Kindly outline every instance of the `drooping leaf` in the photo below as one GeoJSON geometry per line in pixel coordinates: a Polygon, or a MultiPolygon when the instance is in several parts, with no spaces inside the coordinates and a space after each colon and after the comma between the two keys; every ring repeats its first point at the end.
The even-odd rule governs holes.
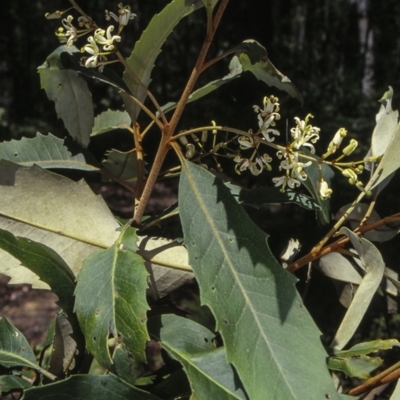
{"type": "Polygon", "coordinates": [[[210,307],[217,321],[217,329],[221,334],[224,341],[228,361],[234,365],[249,398],[290,399],[323,398],[330,395],[332,399],[339,398],[325,366],[326,355],[319,339],[319,332],[303,305],[294,285],[296,280],[278,264],[267,245],[267,235],[255,226],[221,181],[200,167],[188,162],[183,163],[179,192],[179,204],[185,242],[189,252],[189,260],[200,286],[201,301],[210,307]]]}
{"type": "Polygon", "coordinates": [[[80,51],[74,47],[61,46],[49,55],[46,61],[42,66],[38,67],[38,71],[40,75],[41,87],[45,90],[47,95],[50,100],[54,101],[56,110],[58,117],[62,119],[66,128],[75,141],[83,147],[87,147],[90,140],[90,134],[93,126],[94,114],[91,94],[85,80],[84,81],[76,71],[63,69],[62,63],[60,59],[60,53],[65,52],[80,51]]]}
{"type": "Polygon", "coordinates": [[[359,237],[347,228],[343,227],[339,232],[349,237],[351,242],[359,256],[362,265],[366,272],[351,304],[344,317],[332,343],[332,346],[340,350],[344,347],[353,336],[363,317],[373,297],[381,282],[384,272],[385,264],[380,253],[372,243],[365,239],[359,237]]]}
{"type": "Polygon", "coordinates": [[[284,75],[273,65],[269,59],[267,51],[260,43],[252,39],[244,41],[238,48],[238,50],[236,54],[240,61],[244,71],[251,71],[257,79],[262,81],[268,85],[276,87],[279,89],[284,91],[294,98],[298,99],[301,104],[303,103],[303,97],[288,77],[284,75]]]}
{"type": "Polygon", "coordinates": [[[367,190],[371,190],[375,188],[393,173],[400,167],[400,124],[398,124],[395,130],[391,141],[386,150],[373,175],[368,183],[365,188],[367,190]]]}
{"type": "Polygon", "coordinates": [[[95,117],[94,121],[94,125],[92,131],[91,136],[95,136],[117,129],[125,129],[126,127],[131,125],[131,119],[129,115],[126,111],[111,110],[107,110],[95,117]]]}
{"type": "Polygon", "coordinates": [[[358,273],[353,265],[341,254],[336,252],[332,252],[320,258],[317,267],[323,274],[333,279],[358,285],[362,282],[362,276],[358,273]]]}
{"type": "Polygon", "coordinates": [[[387,149],[389,144],[393,138],[393,133],[395,132],[398,122],[398,111],[393,111],[392,108],[393,89],[389,85],[389,90],[384,95],[381,100],[381,106],[379,111],[376,117],[376,125],[373,132],[371,142],[371,156],[380,156],[384,154],[387,149]]]}
{"type": "Polygon", "coordinates": [[[382,365],[383,361],[380,357],[372,357],[364,355],[360,356],[352,356],[347,358],[334,356],[333,357],[329,357],[327,362],[329,370],[340,371],[345,373],[347,377],[356,377],[362,379],[366,379],[370,378],[371,372],[375,370],[382,365]]]}
{"type": "Polygon", "coordinates": [[[191,398],[196,399],[217,399],[221,400],[236,399],[246,399],[246,395],[241,387],[240,383],[235,380],[235,374],[233,369],[226,361],[224,348],[216,348],[213,343],[215,335],[210,331],[204,327],[188,319],[171,315],[164,315],[161,319],[157,318],[157,321],[150,321],[149,329],[153,328],[152,335],[172,357],[178,360],[183,366],[188,376],[192,388],[193,394],[191,398]],[[178,336],[176,331],[180,331],[178,336]]]}
{"type": "Polygon", "coordinates": [[[128,399],[139,400],[161,400],[160,398],[149,393],[136,388],[119,379],[115,375],[109,374],[107,375],[74,375],[67,379],[54,383],[28,389],[24,393],[22,400],[39,400],[52,399],[75,400],[79,399],[92,400],[124,400],[128,399]]]}
{"type": "Polygon", "coordinates": [[[122,152],[118,150],[113,149],[106,152],[106,159],[101,163],[104,167],[111,176],[125,182],[133,182],[137,180],[137,155],[136,150],[126,152],[122,152]]]}
{"type": "MultiPolygon", "coordinates": [[[[136,44],[130,56],[126,61],[129,68],[125,70],[123,78],[129,89],[134,97],[143,102],[147,96],[146,90],[151,82],[151,74],[155,61],[158,56],[165,41],[182,18],[205,6],[202,0],[174,0],[165,7],[160,13],[155,15],[152,19],[136,44]],[[131,73],[132,71],[142,84],[140,86],[131,73]]],[[[134,102],[128,94],[121,92],[125,105],[125,107],[132,119],[132,123],[136,121],[140,111],[140,107],[134,102]]],[[[217,0],[212,0],[213,5],[217,4],[217,0]]]]}
{"type": "Polygon", "coordinates": [[[10,323],[6,317],[2,317],[0,320],[0,364],[8,368],[23,366],[37,370],[47,376],[52,376],[44,370],[37,364],[35,356],[26,339],[21,332],[10,323]]]}
{"type": "Polygon", "coordinates": [[[0,159],[7,160],[23,166],[31,166],[35,164],[43,168],[56,168],[71,169],[89,171],[95,171],[99,170],[96,160],[80,152],[73,155],[70,148],[66,147],[63,140],[51,134],[45,135],[38,132],[34,138],[23,138],[19,140],[12,140],[8,142],[0,143],[0,159]]]}
{"type": "MultiPolygon", "coordinates": [[[[0,228],[9,231],[15,236],[22,237],[42,243],[56,251],[65,261],[75,274],[79,271],[84,259],[96,249],[109,247],[118,237],[117,229],[119,225],[101,197],[95,195],[84,181],[75,182],[56,174],[51,173],[36,166],[30,167],[23,167],[4,161],[0,161],[0,228]]],[[[20,266],[20,262],[4,251],[0,251],[0,272],[11,277],[11,283],[29,283],[38,288],[49,288],[49,286],[38,279],[37,275],[20,266]]]]}
{"type": "Polygon", "coordinates": [[[75,311],[86,339],[87,348],[101,365],[117,374],[128,382],[134,382],[142,363],[146,362],[145,351],[145,345],[148,338],[146,326],[148,306],[146,302],[147,274],[142,258],[136,253],[136,246],[137,238],[134,229],[126,226],[115,244],[108,249],[96,252],[87,258],[78,276],[76,291],[75,311]],[[115,347],[113,357],[109,351],[108,339],[110,334],[115,340],[115,347]]]}

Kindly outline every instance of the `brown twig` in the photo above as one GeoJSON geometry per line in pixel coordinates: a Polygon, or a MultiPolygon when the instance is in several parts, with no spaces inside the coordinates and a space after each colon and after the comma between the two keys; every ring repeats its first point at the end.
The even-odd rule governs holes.
{"type": "Polygon", "coordinates": [[[395,364],[373,377],[372,377],[362,384],[350,390],[348,394],[354,396],[361,394],[376,387],[381,385],[392,381],[399,378],[400,372],[400,361],[395,364]]]}
{"type": "Polygon", "coordinates": [[[170,148],[170,141],[175,131],[191,93],[198,78],[202,71],[205,59],[220,20],[229,0],[222,0],[213,20],[211,32],[207,34],[195,65],[171,119],[169,123],[165,123],[162,132],[162,137],[150,172],[140,200],[137,205],[133,219],[133,223],[137,226],[140,226],[142,217],[161,169],[164,160],[170,148]]]}
{"type": "MultiPolygon", "coordinates": [[[[305,265],[325,255],[335,251],[340,248],[344,246],[350,239],[346,236],[345,236],[332,243],[326,246],[321,249],[316,253],[312,251],[295,262],[289,265],[287,269],[290,272],[294,272],[305,265]]],[[[391,223],[400,221],[400,213],[397,213],[390,216],[382,219],[373,223],[359,227],[356,233],[360,234],[376,229],[380,227],[391,223]]]]}

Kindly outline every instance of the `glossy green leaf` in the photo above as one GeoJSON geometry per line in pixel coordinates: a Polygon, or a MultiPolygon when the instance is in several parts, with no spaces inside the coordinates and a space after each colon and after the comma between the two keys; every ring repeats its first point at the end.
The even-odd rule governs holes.
{"type": "Polygon", "coordinates": [[[227,363],[224,348],[216,348],[213,342],[215,335],[203,326],[188,319],[171,315],[164,315],[161,319],[157,319],[158,327],[154,321],[150,321],[149,328],[153,327],[152,336],[161,343],[162,347],[174,358],[182,364],[188,376],[193,392],[191,399],[217,399],[221,400],[236,399],[246,399],[244,392],[236,378],[233,368],[227,363]],[[179,336],[175,333],[179,331],[179,336]]]}
{"type": "Polygon", "coordinates": [[[75,310],[86,339],[87,348],[102,366],[113,371],[127,381],[134,382],[142,363],[146,361],[145,352],[145,347],[148,336],[146,326],[148,306],[146,300],[147,278],[148,274],[144,265],[143,260],[136,252],[137,237],[133,228],[125,227],[114,245],[108,249],[96,252],[87,258],[78,276],[76,291],[75,310]],[[115,347],[113,357],[110,353],[108,342],[110,334],[115,340],[115,347]]]}
{"type": "Polygon", "coordinates": [[[160,400],[160,398],[138,389],[119,379],[110,373],[109,375],[76,375],[62,381],[29,389],[25,391],[22,400],[47,400],[51,399],[74,400],[82,399],[89,400],[125,400],[129,399],[136,400],[160,400]]]}
{"type": "Polygon", "coordinates": [[[217,329],[221,334],[224,341],[228,361],[234,365],[250,399],[320,399],[328,396],[332,399],[339,398],[325,364],[326,354],[320,342],[318,330],[304,307],[295,287],[295,278],[283,269],[274,258],[267,244],[267,235],[256,227],[222,182],[206,170],[189,162],[183,163],[179,192],[179,204],[185,243],[189,252],[189,260],[200,286],[202,303],[209,306],[217,321],[217,329]]]}
{"type": "Polygon", "coordinates": [[[60,59],[60,53],[65,52],[80,51],[73,47],[60,46],[49,56],[44,64],[38,68],[40,76],[41,87],[45,90],[47,95],[50,100],[54,101],[56,110],[58,117],[62,119],[66,128],[75,141],[83,147],[87,147],[90,141],[90,134],[93,126],[94,114],[91,94],[87,85],[86,81],[82,79],[76,71],[63,69],[62,63],[60,59]]]}
{"type": "MultiPolygon", "coordinates": [[[[126,61],[129,68],[125,70],[123,78],[129,89],[134,97],[143,103],[147,95],[146,91],[151,81],[151,73],[156,59],[161,51],[161,48],[167,38],[172,32],[180,20],[200,8],[204,7],[203,0],[172,0],[160,13],[155,15],[152,19],[136,44],[130,56],[126,61]],[[140,86],[132,75],[132,71],[141,83],[140,86]]],[[[140,107],[135,103],[128,94],[122,92],[121,94],[124,100],[126,109],[131,117],[133,122],[135,122],[140,111],[140,107]]],[[[213,5],[217,4],[217,0],[213,0],[213,5]]]]}
{"type": "Polygon", "coordinates": [[[0,320],[0,364],[8,368],[25,366],[37,370],[47,376],[53,376],[44,370],[37,364],[35,356],[26,339],[21,332],[10,323],[6,317],[2,317],[0,320]]]}
{"type": "Polygon", "coordinates": [[[65,146],[63,139],[58,138],[51,134],[45,135],[38,132],[34,138],[22,138],[19,140],[12,140],[8,142],[0,143],[0,159],[7,160],[23,166],[31,166],[35,164],[43,168],[56,168],[71,169],[87,171],[95,171],[99,170],[96,160],[84,154],[77,149],[72,153],[71,149],[65,146]]]}
{"type": "Polygon", "coordinates": [[[129,115],[126,111],[111,110],[107,110],[95,117],[94,121],[94,125],[92,131],[91,136],[95,136],[117,129],[126,129],[126,126],[131,126],[131,119],[129,115]]]}
{"type": "Polygon", "coordinates": [[[236,54],[241,64],[244,71],[250,71],[257,79],[262,81],[268,85],[273,86],[287,93],[291,96],[298,99],[301,104],[303,103],[303,97],[288,77],[284,75],[273,65],[269,59],[267,51],[260,43],[253,39],[249,39],[244,41],[240,46],[236,54]]]}
{"type": "Polygon", "coordinates": [[[379,251],[372,243],[365,239],[358,236],[343,226],[339,232],[349,237],[350,240],[360,259],[362,266],[366,272],[357,291],[353,300],[344,317],[332,343],[332,346],[340,350],[344,347],[353,336],[363,317],[369,306],[371,301],[381,282],[384,272],[385,264],[379,251]]]}

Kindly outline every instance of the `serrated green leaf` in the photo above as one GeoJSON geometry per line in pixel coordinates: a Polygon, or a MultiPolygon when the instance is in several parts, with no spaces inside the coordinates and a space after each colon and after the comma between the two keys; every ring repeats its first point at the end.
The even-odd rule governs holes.
{"type": "Polygon", "coordinates": [[[134,382],[141,364],[146,361],[145,352],[145,345],[148,338],[146,326],[146,314],[148,307],[146,300],[147,278],[148,274],[144,265],[143,260],[136,252],[136,245],[137,237],[133,228],[125,227],[115,244],[108,249],[96,252],[87,258],[78,276],[76,291],[75,310],[86,339],[87,348],[102,366],[113,371],[128,382],[134,382]],[[108,339],[110,334],[115,338],[116,346],[113,358],[110,354],[108,346],[108,339]]]}
{"type": "Polygon", "coordinates": [[[125,125],[130,126],[131,124],[131,119],[129,115],[126,111],[121,111],[107,110],[95,117],[94,121],[94,125],[92,131],[91,136],[95,136],[117,129],[126,129],[125,125]]]}
{"type": "Polygon", "coordinates": [[[118,150],[113,149],[105,153],[106,159],[101,163],[104,167],[111,176],[125,182],[133,182],[137,180],[137,155],[136,150],[126,152],[122,152],[118,150]]]}
{"type": "MultiPolygon", "coordinates": [[[[201,0],[173,0],[158,14],[154,16],[141,36],[140,40],[136,42],[135,46],[130,56],[126,61],[130,69],[140,81],[143,85],[139,85],[129,70],[125,70],[123,78],[133,96],[143,103],[147,96],[146,91],[151,81],[151,73],[156,59],[161,51],[161,48],[167,38],[172,32],[181,19],[187,16],[198,9],[205,6],[201,0]]],[[[132,101],[131,97],[127,94],[122,92],[121,94],[125,103],[125,107],[132,119],[132,123],[136,121],[140,111],[140,107],[132,101]]],[[[217,0],[213,0],[213,5],[217,4],[217,0]]]]}
{"type": "Polygon", "coordinates": [[[38,132],[34,138],[23,138],[19,140],[12,140],[8,142],[0,143],[0,159],[13,162],[23,166],[30,166],[35,164],[43,168],[56,168],[71,169],[87,171],[95,171],[99,170],[95,158],[86,159],[89,156],[79,153],[72,155],[71,150],[64,145],[63,139],[58,138],[51,134],[45,135],[38,132]]]}
{"type": "Polygon", "coordinates": [[[273,86],[288,93],[291,96],[298,99],[301,104],[303,103],[303,97],[288,77],[284,75],[273,65],[269,59],[267,51],[260,43],[252,39],[247,39],[237,48],[239,48],[236,54],[241,64],[244,71],[250,71],[257,79],[262,81],[268,85],[273,86]]]}
{"type": "Polygon", "coordinates": [[[344,358],[335,356],[333,357],[329,357],[327,362],[329,370],[340,371],[345,373],[347,377],[356,377],[362,379],[368,379],[372,371],[373,371],[382,365],[383,361],[380,357],[371,357],[364,355],[360,356],[353,356],[348,358],[344,358]]]}
{"type": "Polygon", "coordinates": [[[237,399],[246,399],[243,389],[235,381],[235,377],[234,370],[226,361],[224,348],[216,348],[213,343],[215,335],[203,326],[188,319],[171,315],[163,315],[160,321],[157,317],[157,321],[150,321],[149,329],[153,328],[152,335],[157,340],[159,340],[163,348],[174,358],[181,362],[188,376],[193,392],[191,399],[216,399],[220,400],[237,399]],[[175,332],[180,331],[179,337],[175,332]]]}
{"type": "Polygon", "coordinates": [[[362,265],[366,272],[357,291],[353,300],[344,317],[332,343],[332,346],[340,350],[344,347],[353,336],[363,317],[369,306],[372,299],[382,280],[384,272],[385,264],[379,251],[372,243],[365,239],[358,236],[347,228],[342,227],[339,233],[348,236],[360,259],[362,265]]]}
{"type": "Polygon", "coordinates": [[[210,307],[217,321],[217,330],[221,332],[224,342],[228,361],[233,364],[249,397],[253,399],[319,399],[329,396],[333,399],[339,398],[327,370],[325,362],[326,354],[320,342],[318,330],[304,307],[295,287],[295,278],[283,269],[274,258],[267,244],[267,235],[255,226],[221,181],[205,170],[189,162],[185,162],[182,167],[179,195],[179,204],[185,242],[189,252],[189,260],[200,286],[201,301],[210,307]]]}
{"type": "Polygon", "coordinates": [[[75,375],[62,381],[33,388],[26,390],[21,400],[47,400],[52,399],[75,400],[83,399],[88,400],[125,400],[129,399],[138,400],[161,400],[161,399],[147,392],[140,390],[117,378],[116,376],[111,374],[107,375],[75,375]]]}
{"type": "Polygon", "coordinates": [[[64,51],[70,52],[74,50],[65,46],[61,46],[48,57],[46,62],[38,68],[40,76],[41,87],[45,90],[48,98],[54,102],[58,117],[62,119],[67,130],[77,143],[86,148],[90,141],[90,134],[92,129],[94,118],[93,104],[91,94],[87,85],[86,81],[82,79],[76,71],[63,69],[61,60],[59,60],[60,54],[64,51]]]}

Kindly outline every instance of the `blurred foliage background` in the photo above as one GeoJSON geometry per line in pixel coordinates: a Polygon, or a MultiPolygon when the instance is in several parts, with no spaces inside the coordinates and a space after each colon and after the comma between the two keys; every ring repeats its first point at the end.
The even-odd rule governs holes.
{"type": "MultiPolygon", "coordinates": [[[[388,85],[392,85],[395,91],[394,105],[398,104],[396,93],[400,88],[400,40],[400,3],[396,0],[379,1],[375,0],[255,0],[247,1],[231,0],[211,50],[210,57],[249,38],[256,39],[267,48],[272,62],[294,82],[305,98],[304,106],[258,81],[250,73],[198,102],[189,106],[183,124],[191,126],[207,123],[211,120],[248,129],[256,122],[252,109],[253,104],[261,105],[263,96],[275,93],[281,98],[283,119],[288,117],[290,126],[295,115],[303,117],[310,112],[315,115],[314,124],[321,127],[327,141],[339,126],[346,126],[351,136],[370,137],[378,105],[377,101],[386,90],[388,85]]],[[[53,32],[61,25],[59,20],[45,20],[44,13],[69,8],[68,0],[37,1],[7,0],[3,4],[0,28],[0,136],[2,140],[34,135],[38,131],[63,135],[63,125],[55,116],[54,107],[40,88],[37,68],[59,44],[53,32]]],[[[190,15],[172,34],[165,46],[154,71],[151,89],[162,104],[178,98],[192,67],[204,33],[204,10],[190,15]]],[[[158,12],[170,1],[164,0],[131,0],[127,2],[138,16],[123,32],[122,50],[127,56],[154,13],[158,12]]],[[[117,92],[98,83],[91,83],[94,93],[97,113],[109,107],[117,109],[122,103],[117,92]]],[[[100,25],[105,25],[104,9],[117,11],[117,1],[86,0],[79,3],[100,25]]],[[[199,84],[224,76],[228,71],[229,58],[215,65],[205,73],[199,84]]]]}

